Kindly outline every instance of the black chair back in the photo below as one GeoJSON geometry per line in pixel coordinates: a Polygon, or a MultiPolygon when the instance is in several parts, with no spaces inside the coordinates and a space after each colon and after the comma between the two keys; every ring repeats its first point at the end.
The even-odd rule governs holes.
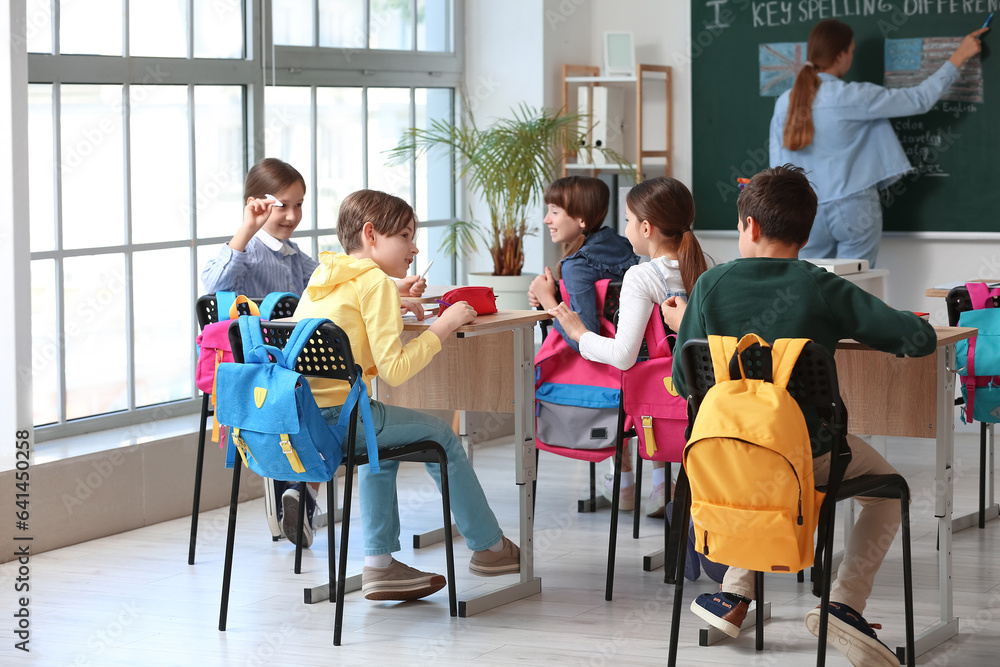
{"type": "MultiPolygon", "coordinates": [[[[327,322],[318,327],[296,360],[295,371],[305,376],[339,380],[350,383],[354,382],[360,370],[355,364],[348,337],[341,328],[331,322],[327,322]]],[[[262,337],[268,345],[283,349],[295,328],[296,324],[292,322],[275,322],[261,320],[262,337]]],[[[233,320],[229,329],[229,337],[234,359],[238,363],[243,363],[243,346],[238,320],[233,320]]]]}
{"type": "MultiPolygon", "coordinates": [[[[966,286],[959,286],[951,289],[946,297],[946,303],[949,326],[957,326],[961,313],[974,309],[966,286]]],[[[987,303],[987,307],[1000,307],[1000,296],[993,296],[987,303]]]]}
{"type": "MultiPolygon", "coordinates": [[[[217,299],[215,293],[200,296],[196,303],[196,316],[201,330],[207,325],[219,321],[217,299]]],[[[291,317],[299,301],[298,297],[286,296],[277,302],[272,313],[272,318],[282,318],[291,317]]],[[[251,315],[248,304],[240,304],[237,308],[240,315],[251,315]]],[[[251,300],[259,306],[263,303],[264,297],[251,297],[251,300]]]]}

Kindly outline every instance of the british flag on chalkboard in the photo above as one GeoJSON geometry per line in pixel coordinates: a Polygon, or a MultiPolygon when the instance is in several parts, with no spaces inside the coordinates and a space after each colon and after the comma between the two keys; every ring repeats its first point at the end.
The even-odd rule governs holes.
{"type": "Polygon", "coordinates": [[[759,44],[759,53],[760,82],[759,87],[760,95],[766,97],[776,97],[792,87],[796,76],[806,60],[806,42],[795,42],[793,43],[781,43],[759,44]]]}
{"type": "MultiPolygon", "coordinates": [[[[884,85],[889,88],[903,88],[917,85],[934,73],[950,56],[962,40],[962,36],[936,38],[887,39],[885,43],[885,76],[884,85]]],[[[984,101],[984,90],[981,61],[978,55],[969,59],[959,71],[959,78],[943,95],[940,99],[959,102],[975,102],[980,103],[984,101]]]]}

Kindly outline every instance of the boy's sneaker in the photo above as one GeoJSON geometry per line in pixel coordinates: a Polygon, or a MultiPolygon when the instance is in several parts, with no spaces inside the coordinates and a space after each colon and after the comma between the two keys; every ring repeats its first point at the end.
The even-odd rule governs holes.
{"type": "Polygon", "coordinates": [[[282,511],[282,496],[288,485],[286,482],[269,478],[263,478],[264,488],[264,492],[263,496],[264,500],[266,518],[272,537],[276,540],[284,535],[281,525],[282,511]]]}
{"type": "MultiPolygon", "coordinates": [[[[854,609],[842,603],[829,602],[827,642],[847,657],[851,664],[857,667],[899,667],[900,663],[895,653],[878,639],[873,629],[882,629],[880,624],[870,624],[854,609]]],[[[807,629],[818,638],[821,611],[818,607],[806,613],[805,621],[807,629]]]]}
{"type": "MultiPolygon", "coordinates": [[[[698,553],[695,548],[695,539],[692,522],[690,524],[686,546],[685,566],[684,577],[690,581],[695,581],[700,578],[701,570],[701,561],[698,553]]],[[[665,505],[665,514],[668,525],[668,527],[673,517],[673,500],[665,505]]]]}
{"type": "Polygon", "coordinates": [[[364,566],[362,574],[362,591],[366,599],[376,600],[405,601],[419,599],[435,593],[446,585],[445,577],[438,574],[422,572],[393,559],[388,567],[380,568],[364,566]]]}
{"type": "Polygon", "coordinates": [[[722,592],[714,594],[706,593],[698,596],[692,603],[690,608],[698,616],[712,625],[734,638],[738,637],[741,627],[750,606],[744,601],[732,602],[722,592]]]}
{"type": "Polygon", "coordinates": [[[306,483],[297,483],[286,489],[281,497],[282,512],[281,517],[281,524],[284,535],[294,544],[298,545],[298,517],[301,488],[306,487],[306,515],[303,525],[302,544],[303,548],[309,548],[313,541],[313,516],[316,508],[315,491],[306,483]]]}
{"type": "MultiPolygon", "coordinates": [[[[619,511],[633,511],[635,500],[635,489],[634,484],[628,486],[620,485],[619,496],[619,511]]],[[[612,501],[613,497],[613,490],[614,476],[611,474],[606,474],[604,487],[602,494],[608,501],[612,501]]]]}
{"type": "Polygon", "coordinates": [[[470,561],[469,568],[471,573],[480,576],[495,576],[520,572],[520,552],[518,546],[505,537],[502,538],[503,545],[501,550],[495,553],[489,550],[475,551],[470,561]]]}

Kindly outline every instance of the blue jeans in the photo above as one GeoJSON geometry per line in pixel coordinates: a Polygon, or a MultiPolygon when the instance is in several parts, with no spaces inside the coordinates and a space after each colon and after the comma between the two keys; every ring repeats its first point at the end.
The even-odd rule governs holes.
{"type": "MultiPolygon", "coordinates": [[[[459,531],[471,551],[482,551],[497,543],[503,534],[476,475],[458,438],[448,424],[439,418],[414,410],[386,405],[372,399],[371,408],[379,451],[428,440],[441,444],[447,455],[451,508],[459,531]]],[[[358,468],[360,507],[366,556],[392,553],[400,550],[400,521],[396,483],[399,462],[382,460],[380,473],[372,474],[367,465],[358,468]]],[[[343,406],[322,408],[322,414],[327,423],[336,424],[343,406]]],[[[366,453],[367,447],[359,416],[355,452],[366,453]]],[[[426,463],[425,467],[440,491],[440,472],[438,463],[426,463]]]]}
{"type": "Polygon", "coordinates": [[[882,231],[882,210],[877,190],[874,186],[858,193],[836,200],[819,204],[815,220],[807,244],[800,250],[799,257],[804,259],[813,258],[868,259],[870,268],[874,268],[882,231]]]}

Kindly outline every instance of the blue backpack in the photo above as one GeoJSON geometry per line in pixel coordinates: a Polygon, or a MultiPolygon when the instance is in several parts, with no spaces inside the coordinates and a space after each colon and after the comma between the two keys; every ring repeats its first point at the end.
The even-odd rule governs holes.
{"type": "Polygon", "coordinates": [[[987,307],[995,294],[1000,294],[1000,290],[991,290],[983,283],[970,283],[966,285],[974,310],[962,312],[957,326],[978,328],[978,335],[970,339],[959,341],[956,345],[956,364],[961,380],[961,389],[965,404],[962,416],[964,422],[978,421],[988,423],[1000,423],[1000,308],[987,307]]]}
{"type": "Polygon", "coordinates": [[[231,436],[227,451],[227,467],[233,467],[237,450],[245,466],[261,476],[286,481],[324,482],[332,478],[343,457],[343,447],[354,405],[358,403],[363,422],[371,472],[379,472],[377,445],[366,386],[359,371],[336,425],[329,426],[322,417],[306,379],[294,369],[299,354],[318,328],[330,320],[319,318],[306,319],[298,322],[283,349],[264,343],[259,316],[240,316],[239,323],[243,344],[244,363],[224,363],[219,365],[217,380],[217,413],[219,421],[230,429],[231,436]],[[269,354],[277,361],[271,364],[269,354]]]}

